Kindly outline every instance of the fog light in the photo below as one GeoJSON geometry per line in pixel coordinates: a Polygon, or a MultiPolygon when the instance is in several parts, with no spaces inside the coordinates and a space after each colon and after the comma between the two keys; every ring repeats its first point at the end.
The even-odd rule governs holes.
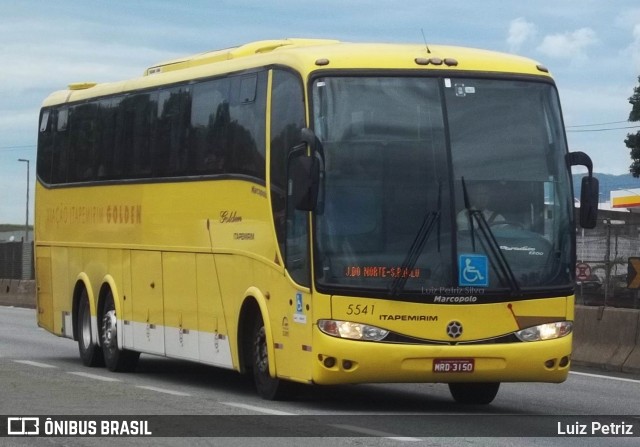
{"type": "Polygon", "coordinates": [[[323,362],[324,366],[327,368],[333,368],[336,364],[336,359],[333,357],[326,357],[323,362]]]}
{"type": "Polygon", "coordinates": [[[555,365],[555,359],[550,359],[545,362],[545,367],[549,369],[552,369],[555,365]]]}
{"type": "Polygon", "coordinates": [[[352,361],[348,360],[343,360],[342,365],[344,370],[350,370],[353,366],[353,365],[352,361]]]}
{"type": "Polygon", "coordinates": [[[567,356],[563,356],[560,361],[559,366],[564,368],[565,367],[569,364],[569,357],[567,356]]]}

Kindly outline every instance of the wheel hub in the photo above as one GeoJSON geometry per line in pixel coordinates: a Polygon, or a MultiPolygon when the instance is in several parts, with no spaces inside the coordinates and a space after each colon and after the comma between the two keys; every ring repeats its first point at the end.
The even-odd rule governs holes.
{"type": "Polygon", "coordinates": [[[112,348],[117,339],[116,315],[114,310],[110,310],[104,315],[103,320],[103,341],[106,348],[112,348]]]}
{"type": "Polygon", "coordinates": [[[256,365],[261,372],[265,372],[268,371],[268,356],[266,344],[266,337],[265,333],[264,328],[261,328],[255,341],[255,361],[256,365]]]}

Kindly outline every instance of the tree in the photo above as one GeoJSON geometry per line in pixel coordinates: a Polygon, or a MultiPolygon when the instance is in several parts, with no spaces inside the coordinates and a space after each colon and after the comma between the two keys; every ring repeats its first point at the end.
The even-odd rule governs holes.
{"type": "MultiPolygon", "coordinates": [[[[626,146],[631,150],[631,155],[632,163],[630,166],[630,172],[635,177],[640,177],[640,130],[634,134],[628,133],[625,142],[626,146]]],[[[640,121],[640,84],[634,88],[634,93],[629,99],[629,103],[633,105],[628,120],[631,122],[636,122],[640,121]]],[[[640,83],[640,75],[638,80],[640,83]]]]}

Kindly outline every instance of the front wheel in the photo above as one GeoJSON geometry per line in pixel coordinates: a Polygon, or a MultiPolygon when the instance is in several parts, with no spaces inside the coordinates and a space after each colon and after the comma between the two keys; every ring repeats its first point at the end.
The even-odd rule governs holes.
{"type": "Polygon", "coordinates": [[[269,363],[266,332],[262,316],[259,314],[255,320],[252,333],[252,366],[254,382],[258,393],[262,398],[269,400],[279,400],[287,397],[290,383],[277,378],[271,377],[269,371],[269,363]]]}
{"type": "Polygon", "coordinates": [[[102,323],[100,332],[102,348],[104,356],[104,361],[108,369],[115,372],[128,372],[132,371],[136,368],[140,353],[127,350],[121,350],[118,348],[117,331],[117,317],[113,297],[110,291],[105,300],[102,317],[102,323]]]}
{"type": "Polygon", "coordinates": [[[476,404],[483,405],[491,403],[497,395],[500,386],[499,382],[494,383],[490,382],[488,383],[449,383],[449,389],[451,394],[455,401],[462,404],[476,404]]]}

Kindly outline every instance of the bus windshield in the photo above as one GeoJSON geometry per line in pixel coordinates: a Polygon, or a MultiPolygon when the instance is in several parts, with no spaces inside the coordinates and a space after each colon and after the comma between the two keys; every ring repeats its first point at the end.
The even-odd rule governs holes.
{"type": "Polygon", "coordinates": [[[570,180],[565,160],[566,146],[556,91],[553,84],[532,80],[390,76],[327,76],[313,80],[313,125],[324,152],[324,176],[315,221],[314,242],[316,286],[323,291],[348,294],[357,289],[374,296],[416,295],[427,301],[437,296],[480,294],[509,297],[558,292],[558,288],[571,289],[571,230],[573,223],[570,180]]]}

